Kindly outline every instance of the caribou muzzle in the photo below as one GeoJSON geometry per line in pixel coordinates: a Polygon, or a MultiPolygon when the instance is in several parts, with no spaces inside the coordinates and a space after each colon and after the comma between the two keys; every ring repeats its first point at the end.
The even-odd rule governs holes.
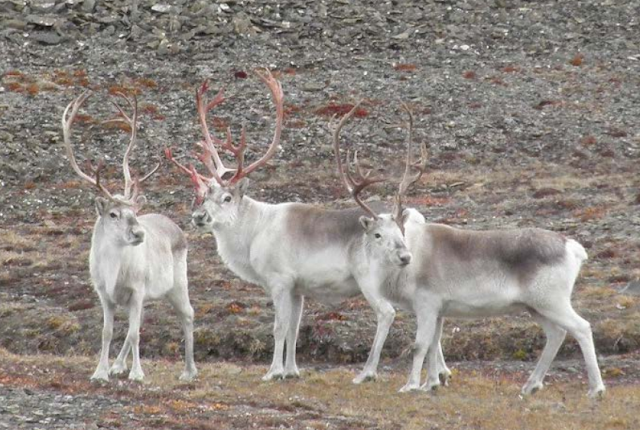
{"type": "Polygon", "coordinates": [[[200,210],[195,212],[192,214],[192,223],[197,227],[206,227],[207,225],[212,223],[212,219],[208,212],[204,210],[200,210]]]}
{"type": "Polygon", "coordinates": [[[144,242],[145,233],[141,226],[135,226],[131,228],[129,233],[130,243],[133,247],[139,245],[144,242]]]}
{"type": "Polygon", "coordinates": [[[399,266],[404,267],[408,265],[411,261],[412,257],[411,253],[407,251],[403,251],[398,254],[399,266]]]}

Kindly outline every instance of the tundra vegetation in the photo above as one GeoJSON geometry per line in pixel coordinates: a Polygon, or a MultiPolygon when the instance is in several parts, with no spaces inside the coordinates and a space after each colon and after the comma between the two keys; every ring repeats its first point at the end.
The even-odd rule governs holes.
{"type": "MultiPolygon", "coordinates": [[[[0,399],[8,427],[72,428],[72,423],[125,429],[134,421],[141,428],[276,428],[498,428],[637,429],[639,400],[640,298],[625,288],[640,278],[638,135],[638,1],[478,1],[442,2],[300,1],[207,2],[139,1],[132,19],[129,1],[54,2],[4,2],[0,6],[0,399]],[[130,162],[145,173],[161,160],[163,147],[172,146],[178,160],[186,159],[199,134],[193,92],[206,77],[227,88],[232,100],[210,120],[211,129],[223,134],[226,127],[247,123],[247,139],[257,145],[246,154],[248,164],[260,158],[273,131],[272,103],[250,77],[257,66],[268,66],[286,89],[281,147],[270,164],[252,174],[251,197],[265,202],[300,202],[344,208],[352,205],[337,174],[327,122],[352,110],[354,100],[365,99],[352,118],[349,133],[367,146],[361,163],[383,176],[402,174],[404,146],[399,100],[405,100],[415,114],[414,140],[429,145],[428,173],[407,193],[406,206],[417,208],[428,220],[472,230],[535,227],[556,231],[581,243],[589,254],[574,287],[573,306],[591,325],[607,395],[595,404],[586,398],[586,375],[578,344],[568,335],[538,395],[522,400],[517,397],[545,343],[544,332],[527,316],[470,321],[445,321],[441,342],[454,379],[434,395],[424,393],[396,394],[406,379],[416,327],[413,316],[399,309],[381,354],[378,382],[355,386],[350,383],[366,361],[377,320],[366,301],[356,298],[333,307],[308,300],[300,327],[297,356],[304,364],[300,380],[259,383],[272,357],[274,310],[263,290],[236,278],[216,257],[210,239],[191,230],[190,183],[167,163],[143,185],[148,201],[143,212],[169,214],[188,236],[190,298],[195,312],[194,353],[200,375],[195,383],[176,379],[183,369],[183,331],[168,302],[148,302],[140,334],[140,350],[146,383],[113,380],[104,386],[90,384],[101,343],[102,313],[88,271],[91,232],[95,223],[94,194],[68,167],[60,131],[60,117],[68,102],[90,88],[100,100],[118,92],[140,98],[141,141],[130,162]]],[[[98,124],[112,109],[108,104],[88,103],[75,122],[77,150],[95,165],[104,157],[103,179],[108,189],[115,190],[122,171],[111,160],[121,160],[127,126],[98,124]]],[[[127,334],[126,325],[115,325],[112,345],[119,349],[127,334]]],[[[397,190],[392,183],[378,185],[374,194],[385,200],[397,190]]],[[[114,318],[126,322],[127,314],[120,309],[114,318]]]]}

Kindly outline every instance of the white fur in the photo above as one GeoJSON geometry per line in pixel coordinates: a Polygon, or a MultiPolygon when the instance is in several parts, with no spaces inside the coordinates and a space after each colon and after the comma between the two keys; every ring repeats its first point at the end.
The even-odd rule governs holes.
{"type": "Polygon", "coordinates": [[[94,227],[90,257],[90,271],[94,287],[100,298],[104,315],[104,325],[102,333],[102,346],[98,365],[91,379],[108,381],[109,376],[124,373],[127,369],[126,361],[130,351],[133,351],[133,363],[128,379],[140,380],[144,378],[139,356],[139,335],[144,301],[166,297],[177,311],[182,322],[185,339],[185,368],[180,380],[192,380],[197,374],[193,356],[193,319],[194,313],[189,301],[187,275],[187,253],[186,242],[179,228],[167,218],[160,215],[145,215],[137,218],[132,208],[122,205],[114,205],[101,199],[98,205],[99,217],[94,227]],[[129,329],[121,351],[110,370],[108,362],[110,343],[112,338],[115,306],[126,306],[129,316],[129,329]],[[172,244],[181,241],[184,245],[173,249],[172,244]],[[111,214],[118,216],[112,219],[111,214]]]}
{"type": "MultiPolygon", "coordinates": [[[[439,338],[442,317],[480,318],[527,310],[542,327],[547,335],[547,342],[537,366],[522,389],[524,395],[530,394],[543,387],[543,379],[568,331],[578,340],[585,359],[589,380],[589,397],[601,396],[605,390],[597,363],[590,325],[573,310],[570,299],[573,287],[582,263],[587,257],[585,250],[578,242],[570,239],[566,241],[564,258],[535,268],[526,281],[518,280],[496,257],[488,256],[470,261],[457,259],[441,261],[434,250],[448,246],[446,237],[431,234],[430,226],[416,217],[405,224],[408,247],[415,257],[408,269],[411,273],[401,285],[391,286],[384,293],[387,298],[405,307],[413,309],[417,317],[417,329],[412,368],[407,383],[400,391],[436,389],[439,384],[438,369],[439,338]],[[420,374],[426,355],[427,361],[427,381],[420,387],[420,374]],[[425,273],[426,268],[431,269],[429,276],[419,275],[425,273]]],[[[455,229],[461,235],[470,233],[455,229]]],[[[547,233],[539,231],[540,238],[547,233]]]]}
{"type": "MultiPolygon", "coordinates": [[[[263,379],[299,376],[295,358],[295,351],[304,298],[309,297],[325,302],[334,303],[362,293],[376,313],[378,324],[375,339],[367,362],[362,372],[353,380],[356,384],[375,377],[381,350],[395,315],[392,305],[382,297],[381,285],[389,277],[395,277],[402,273],[399,256],[408,254],[400,229],[390,215],[380,215],[367,232],[363,224],[362,232],[347,243],[315,245],[300,242],[291,237],[286,224],[289,215],[297,206],[287,203],[271,205],[243,196],[244,185],[223,188],[213,182],[204,205],[193,213],[194,223],[212,232],[217,242],[218,253],[226,265],[243,280],[262,286],[273,300],[275,311],[274,335],[275,343],[272,365],[263,379]],[[374,231],[381,235],[381,239],[374,239],[374,231]],[[285,341],[287,348],[286,358],[283,363],[285,341]],[[233,201],[224,202],[229,196],[233,196],[233,201]]],[[[442,373],[450,374],[442,362],[442,373]]]]}

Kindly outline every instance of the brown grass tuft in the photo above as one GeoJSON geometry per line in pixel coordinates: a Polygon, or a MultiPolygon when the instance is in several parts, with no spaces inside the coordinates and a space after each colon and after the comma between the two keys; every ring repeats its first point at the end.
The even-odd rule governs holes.
{"type": "Polygon", "coordinates": [[[580,139],[580,144],[585,147],[587,147],[595,145],[597,142],[596,138],[595,137],[591,135],[587,135],[580,139]]]}
{"type": "Polygon", "coordinates": [[[554,195],[561,194],[561,191],[557,189],[549,187],[545,187],[537,190],[532,194],[532,197],[536,199],[540,199],[545,197],[554,195]]]}
{"type": "MultiPolygon", "coordinates": [[[[353,109],[354,105],[352,104],[339,104],[331,103],[323,107],[317,109],[313,112],[317,115],[331,117],[335,115],[339,116],[343,116],[353,109]]],[[[355,112],[354,117],[363,118],[369,115],[369,112],[365,109],[361,107],[358,107],[355,112]]]]}
{"type": "Polygon", "coordinates": [[[513,65],[509,65],[502,68],[502,72],[507,73],[517,73],[521,71],[522,70],[518,67],[513,65]]]}
{"type": "Polygon", "coordinates": [[[25,91],[24,87],[19,83],[17,82],[8,82],[6,85],[7,90],[11,92],[16,92],[20,93],[25,91]]]}
{"type": "Polygon", "coordinates": [[[402,63],[398,63],[393,66],[393,67],[396,71],[405,72],[414,72],[419,68],[414,64],[402,63]]]}
{"type": "Polygon", "coordinates": [[[580,53],[578,53],[569,61],[569,65],[570,64],[577,67],[582,65],[584,60],[584,55],[580,53]]]}
{"type": "Polygon", "coordinates": [[[137,84],[137,86],[146,88],[151,89],[155,89],[158,87],[157,82],[150,78],[140,78],[135,80],[135,84],[137,84]]]}
{"type": "Polygon", "coordinates": [[[69,335],[75,333],[80,330],[80,326],[75,319],[71,318],[61,315],[56,315],[48,318],[46,322],[47,327],[60,333],[65,335],[69,335]]]}
{"type": "Polygon", "coordinates": [[[40,91],[40,87],[35,83],[31,83],[26,86],[26,91],[30,96],[34,96],[37,95],[40,91]]]}

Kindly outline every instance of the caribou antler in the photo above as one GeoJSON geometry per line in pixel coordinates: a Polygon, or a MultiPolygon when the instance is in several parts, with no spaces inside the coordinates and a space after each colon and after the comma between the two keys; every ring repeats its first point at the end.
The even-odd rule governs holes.
{"type": "Polygon", "coordinates": [[[124,194],[123,198],[113,196],[104,186],[100,181],[100,173],[104,166],[104,162],[100,161],[95,169],[90,164],[90,169],[95,176],[91,176],[84,172],[78,165],[71,144],[71,128],[79,110],[83,104],[91,95],[88,91],[86,91],[67,105],[63,113],[62,118],[63,140],[67,156],[74,171],[83,179],[96,187],[109,199],[117,203],[132,206],[136,206],[136,199],[139,193],[139,184],[147,179],[158,170],[159,164],[150,172],[141,179],[136,178],[132,179],[129,167],[129,157],[131,152],[135,145],[137,134],[137,102],[134,97],[134,103],[123,94],[117,93],[120,97],[124,98],[133,110],[133,114],[129,117],[115,101],[111,101],[123,117],[105,121],[104,123],[123,122],[129,125],[131,129],[131,138],[123,160],[123,169],[125,181],[124,194]]]}
{"type": "Polygon", "coordinates": [[[137,97],[133,94],[133,101],[122,92],[117,92],[115,95],[125,100],[132,110],[132,115],[127,115],[120,105],[113,98],[111,102],[119,112],[120,116],[110,120],[105,121],[104,123],[123,123],[129,126],[131,133],[130,141],[126,149],[122,165],[123,173],[125,182],[124,187],[124,200],[135,200],[139,193],[139,185],[146,180],[156,172],[160,165],[159,163],[148,173],[141,178],[132,179],[129,164],[130,155],[136,144],[137,139],[138,117],[138,108],[137,97]]]}
{"type": "Polygon", "coordinates": [[[399,185],[398,191],[395,197],[395,201],[393,214],[396,221],[404,235],[404,226],[402,218],[403,209],[402,200],[409,187],[418,181],[425,172],[427,160],[427,150],[424,141],[421,145],[421,158],[413,163],[412,160],[413,124],[413,114],[409,107],[403,101],[402,106],[409,116],[407,138],[407,154],[404,174],[402,180],[399,185]],[[414,175],[410,175],[412,167],[418,170],[414,175]]]}
{"type": "Polygon", "coordinates": [[[234,145],[229,126],[227,127],[225,140],[218,139],[210,134],[207,122],[207,113],[225,100],[222,88],[212,100],[206,101],[206,94],[209,88],[209,83],[207,79],[196,92],[196,102],[199,119],[204,139],[197,144],[203,151],[197,156],[210,172],[211,178],[198,173],[193,166],[186,167],[175,160],[170,150],[165,150],[165,154],[177,167],[190,176],[196,187],[197,192],[200,196],[203,191],[202,186],[214,179],[222,186],[233,184],[265,164],[274,156],[280,142],[284,113],[283,101],[284,97],[281,85],[273,76],[269,70],[262,72],[256,70],[256,74],[270,89],[276,108],[276,125],[273,139],[266,152],[261,158],[245,168],[244,163],[244,156],[247,145],[245,127],[242,127],[239,143],[234,145]],[[228,152],[236,159],[237,165],[235,169],[225,167],[216,147],[228,152]],[[228,172],[234,172],[233,176],[228,180],[223,179],[228,172]]]}
{"type": "Polygon", "coordinates": [[[67,156],[74,171],[83,179],[99,189],[106,197],[115,202],[121,202],[114,198],[112,194],[100,183],[100,171],[104,163],[100,162],[95,169],[92,168],[95,177],[90,176],[80,169],[77,163],[71,144],[71,128],[80,108],[91,95],[89,91],[85,92],[68,104],[63,113],[62,118],[63,140],[67,156]]]}
{"type": "Polygon", "coordinates": [[[165,148],[165,154],[166,158],[174,164],[181,170],[190,176],[192,182],[196,190],[196,202],[198,205],[202,203],[206,194],[208,190],[208,184],[212,178],[207,178],[207,177],[198,173],[193,165],[191,164],[187,167],[182,164],[175,159],[170,148],[165,148]]]}
{"type": "MultiPolygon", "coordinates": [[[[370,177],[371,171],[364,173],[363,172],[358,160],[357,151],[354,154],[353,160],[356,167],[357,178],[354,178],[349,169],[350,151],[347,151],[347,157],[346,170],[343,165],[340,153],[340,133],[343,126],[354,114],[358,108],[361,102],[358,102],[334,127],[331,123],[329,128],[333,128],[333,148],[339,173],[347,189],[358,205],[374,219],[378,219],[377,214],[367,205],[361,200],[359,194],[368,186],[377,183],[384,182],[384,178],[375,178],[370,177]]],[[[335,115],[332,120],[333,123],[336,117],[335,115]]]]}

